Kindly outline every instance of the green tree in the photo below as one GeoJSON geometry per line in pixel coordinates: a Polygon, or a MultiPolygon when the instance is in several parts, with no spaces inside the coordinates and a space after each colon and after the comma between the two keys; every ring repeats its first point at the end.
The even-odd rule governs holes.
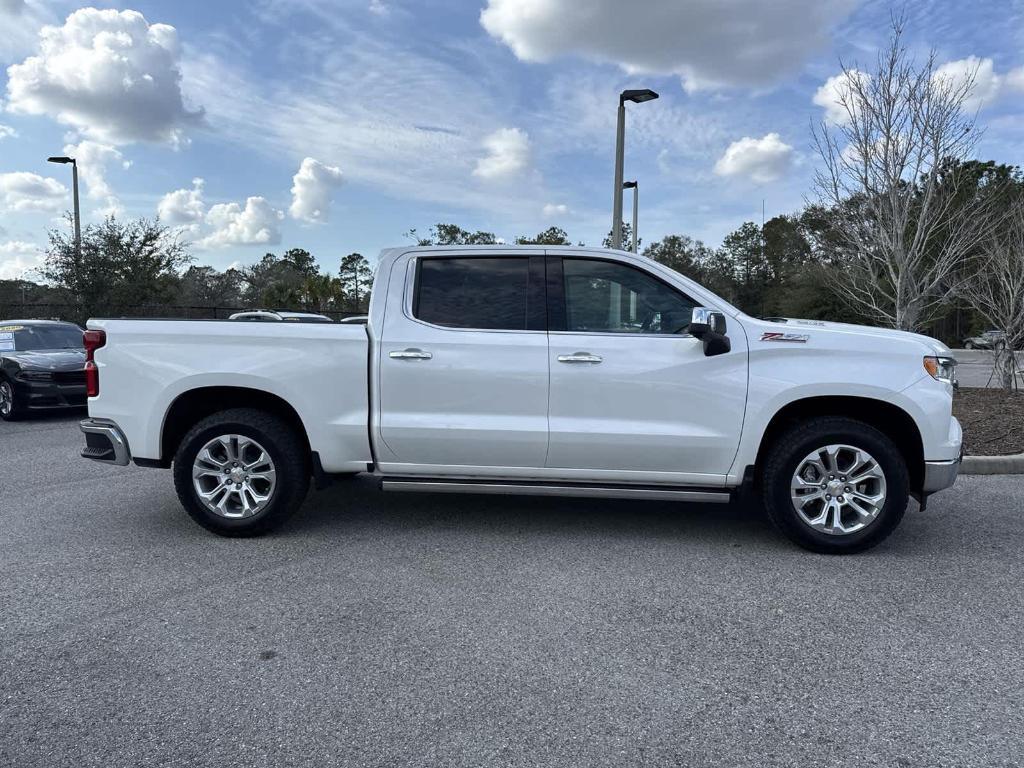
{"type": "Polygon", "coordinates": [[[430,229],[427,236],[420,236],[416,229],[411,229],[404,234],[415,241],[417,245],[423,246],[442,245],[474,245],[497,244],[497,239],[493,233],[482,231],[470,232],[454,224],[446,223],[439,223],[430,229]]]}
{"type": "MultiPolygon", "coordinates": [[[[632,237],[632,228],[631,224],[627,222],[623,222],[621,231],[622,243],[622,249],[627,250],[631,249],[632,237]]],[[[603,247],[608,249],[612,248],[612,243],[613,231],[610,229],[602,242],[603,247]]],[[[638,238],[638,242],[637,246],[638,252],[643,241],[642,238],[638,238]]]]}
{"type": "Polygon", "coordinates": [[[188,268],[180,278],[178,303],[185,306],[234,308],[240,306],[242,302],[243,276],[237,269],[230,269],[224,272],[220,272],[209,266],[193,266],[188,268]]]}
{"type": "Polygon", "coordinates": [[[685,235],[671,235],[648,245],[643,251],[643,255],[656,261],[698,282],[703,281],[705,269],[713,257],[713,250],[700,241],[685,235]]]}
{"type": "Polygon", "coordinates": [[[119,307],[172,303],[178,293],[179,270],[193,259],[171,229],[156,221],[143,218],[123,221],[110,217],[101,223],[89,225],[82,231],[81,256],[76,250],[73,236],[64,228],[49,230],[49,242],[45,262],[39,271],[44,280],[59,289],[69,302],[79,306],[84,316],[113,311],[119,307]]]}
{"type": "Polygon", "coordinates": [[[362,312],[367,311],[373,280],[373,274],[366,259],[360,253],[353,253],[342,258],[339,273],[340,288],[346,307],[349,311],[362,312]]]}
{"type": "Polygon", "coordinates": [[[306,250],[299,248],[293,248],[286,251],[281,257],[281,262],[304,279],[316,275],[320,273],[319,266],[313,256],[306,250]]]}
{"type": "Polygon", "coordinates": [[[245,285],[244,298],[249,305],[275,309],[300,308],[305,302],[305,284],[307,279],[319,275],[319,268],[310,252],[300,249],[290,249],[281,258],[269,252],[259,261],[242,269],[242,274],[245,285]]]}
{"type": "Polygon", "coordinates": [[[318,312],[324,312],[340,308],[344,294],[341,280],[330,275],[320,274],[307,276],[302,286],[303,298],[303,306],[308,310],[318,312]]]}
{"type": "Polygon", "coordinates": [[[529,244],[546,245],[571,245],[566,232],[558,226],[552,226],[531,238],[525,236],[521,236],[516,239],[517,244],[525,245],[529,244]]]}

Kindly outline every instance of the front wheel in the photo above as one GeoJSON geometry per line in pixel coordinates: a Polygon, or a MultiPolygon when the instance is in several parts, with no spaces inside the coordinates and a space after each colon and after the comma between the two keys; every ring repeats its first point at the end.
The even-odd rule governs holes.
{"type": "Polygon", "coordinates": [[[23,417],[24,412],[16,392],[11,383],[5,379],[0,379],[0,419],[7,421],[14,421],[23,417]]]}
{"type": "Polygon", "coordinates": [[[859,552],[873,547],[890,535],[902,519],[909,501],[909,478],[905,459],[893,441],[880,431],[862,422],[842,417],[823,417],[808,421],[787,431],[772,445],[761,479],[765,507],[774,524],[788,537],[801,546],[816,552],[838,554],[859,552]]]}
{"type": "Polygon", "coordinates": [[[233,409],[214,414],[196,424],[183,439],[175,456],[173,475],[178,496],[189,515],[202,526],[219,535],[236,537],[261,535],[279,526],[291,516],[301,504],[308,491],[310,476],[308,453],[295,429],[286,421],[272,414],[253,409],[233,409]]]}

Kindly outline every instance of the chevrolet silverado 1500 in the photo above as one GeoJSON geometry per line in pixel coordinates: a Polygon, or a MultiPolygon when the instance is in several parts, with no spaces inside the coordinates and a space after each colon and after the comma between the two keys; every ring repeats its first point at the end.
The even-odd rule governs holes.
{"type": "Polygon", "coordinates": [[[949,349],[934,339],[905,332],[816,321],[754,319],[682,275],[653,261],[626,252],[568,247],[486,246],[390,249],[381,253],[366,324],[92,319],[85,335],[90,417],[82,423],[88,458],[113,464],[170,467],[181,504],[198,523],[223,536],[252,535],[271,530],[298,509],[312,482],[365,472],[377,476],[384,490],[589,496],[726,503],[743,488],[757,496],[781,531],[803,547],[829,553],[868,549],[894,531],[914,495],[920,501],[955,482],[961,454],[961,428],[951,413],[956,368],[949,349]]]}

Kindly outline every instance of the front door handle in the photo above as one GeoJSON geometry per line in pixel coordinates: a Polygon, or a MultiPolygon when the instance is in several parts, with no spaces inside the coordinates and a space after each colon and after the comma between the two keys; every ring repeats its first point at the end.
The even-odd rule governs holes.
{"type": "Polygon", "coordinates": [[[429,352],[414,348],[411,348],[399,351],[391,351],[388,356],[393,359],[408,360],[427,360],[432,359],[432,354],[429,352]]]}
{"type": "Polygon", "coordinates": [[[601,356],[585,352],[577,352],[570,355],[558,355],[557,361],[564,363],[586,363],[595,364],[600,363],[604,360],[601,356]]]}

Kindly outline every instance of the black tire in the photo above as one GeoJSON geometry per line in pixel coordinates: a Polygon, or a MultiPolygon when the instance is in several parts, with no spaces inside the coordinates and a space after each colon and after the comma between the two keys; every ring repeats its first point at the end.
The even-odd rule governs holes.
{"type": "Polygon", "coordinates": [[[905,459],[893,441],[882,432],[860,421],[843,417],[819,417],[805,422],[786,431],[769,448],[760,479],[763,503],[771,520],[780,531],[799,546],[815,552],[830,554],[850,554],[870,549],[888,537],[901,522],[909,501],[909,476],[905,459]],[[885,475],[886,497],[881,509],[873,521],[861,530],[846,534],[827,534],[812,528],[797,514],[791,498],[790,483],[804,457],[818,448],[832,444],[844,444],[866,451],[875,459],[885,475]]]}
{"type": "Polygon", "coordinates": [[[174,457],[173,470],[174,483],[180,502],[193,519],[205,528],[221,536],[242,537],[263,535],[283,524],[301,505],[309,489],[311,472],[308,451],[294,427],[276,415],[256,409],[240,408],[215,413],[196,424],[184,437],[174,457]],[[223,434],[237,434],[256,440],[271,457],[276,471],[276,483],[267,506],[250,517],[228,518],[214,513],[200,500],[193,483],[192,468],[198,454],[207,442],[223,434]]]}
{"type": "Polygon", "coordinates": [[[25,417],[26,412],[22,404],[20,403],[16,388],[9,380],[4,377],[0,377],[0,387],[4,387],[9,395],[10,399],[10,405],[8,411],[0,407],[0,419],[11,422],[20,420],[25,417]]]}
{"type": "Polygon", "coordinates": [[[965,344],[965,349],[969,350],[973,350],[975,346],[973,342],[969,341],[968,340],[965,344]]]}
{"type": "Polygon", "coordinates": [[[995,343],[994,348],[997,351],[1003,351],[1006,347],[1006,342],[1001,340],[995,343]]]}

